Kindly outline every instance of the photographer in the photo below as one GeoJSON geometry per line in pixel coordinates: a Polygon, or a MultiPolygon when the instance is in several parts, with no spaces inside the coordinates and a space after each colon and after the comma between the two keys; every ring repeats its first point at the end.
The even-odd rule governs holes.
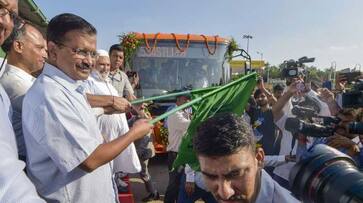
{"type": "MultiPolygon", "coordinates": [[[[283,94],[272,107],[272,111],[274,112],[275,118],[274,116],[276,126],[282,131],[282,136],[280,148],[279,155],[288,155],[292,156],[296,154],[296,139],[294,139],[292,135],[289,131],[285,130],[285,126],[286,120],[291,113],[292,104],[291,101],[291,97],[298,94],[297,84],[301,81],[297,79],[293,79],[290,84],[286,89],[286,90],[283,94]]],[[[289,189],[288,178],[290,170],[294,164],[289,162],[280,166],[276,167],[273,172],[274,174],[273,178],[282,186],[289,189]]]]}
{"type": "Polygon", "coordinates": [[[349,124],[355,121],[356,121],[357,115],[355,110],[353,109],[343,109],[338,113],[337,117],[341,120],[337,127],[335,131],[334,136],[328,137],[325,144],[337,149],[355,159],[356,159],[357,163],[359,163],[360,150],[359,143],[360,142],[359,135],[351,133],[349,129],[349,124]]]}
{"type": "MultiPolygon", "coordinates": [[[[286,89],[285,93],[280,97],[272,108],[276,115],[275,120],[276,125],[281,129],[282,133],[281,146],[279,155],[288,155],[292,156],[297,155],[298,159],[302,153],[303,154],[312,142],[311,138],[307,138],[306,136],[295,136],[285,129],[285,126],[287,118],[293,116],[292,112],[293,106],[292,98],[300,100],[299,104],[305,106],[303,107],[309,106],[313,107],[317,111],[320,116],[331,116],[329,105],[320,99],[320,95],[309,88],[309,85],[303,83],[302,79],[303,75],[299,75],[298,77],[286,79],[289,85],[286,89]]],[[[288,179],[289,173],[294,163],[286,163],[286,164],[276,167],[274,171],[274,179],[278,182],[284,187],[288,188],[288,179]]],[[[328,100],[328,96],[324,95],[328,93],[324,91],[324,94],[322,98],[328,100]]]]}

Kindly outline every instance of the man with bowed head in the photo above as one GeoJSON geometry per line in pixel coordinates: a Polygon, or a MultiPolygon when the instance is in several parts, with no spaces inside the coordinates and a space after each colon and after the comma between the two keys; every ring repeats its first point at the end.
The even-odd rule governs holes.
{"type": "Polygon", "coordinates": [[[278,203],[291,203],[298,202],[295,198],[291,196],[287,190],[283,188],[271,178],[263,168],[264,153],[262,148],[256,148],[254,137],[248,124],[240,117],[231,113],[223,113],[212,117],[203,122],[198,128],[193,141],[193,145],[197,155],[205,184],[209,191],[214,195],[218,202],[237,202],[278,203]]]}
{"type": "MultiPolygon", "coordinates": [[[[117,202],[117,194],[112,181],[112,167],[110,162],[122,152],[133,141],[147,134],[153,127],[145,120],[140,120],[124,135],[106,143],[98,127],[97,122],[82,84],[89,77],[96,55],[96,30],[89,22],[74,14],[65,13],[56,16],[49,22],[47,30],[48,62],[45,66],[42,73],[35,82],[26,95],[23,104],[23,130],[27,153],[27,171],[39,194],[48,202],[117,202]]],[[[114,104],[116,99],[124,105],[117,105],[119,112],[125,112],[131,105],[125,99],[108,96],[110,104],[114,104]]]]}

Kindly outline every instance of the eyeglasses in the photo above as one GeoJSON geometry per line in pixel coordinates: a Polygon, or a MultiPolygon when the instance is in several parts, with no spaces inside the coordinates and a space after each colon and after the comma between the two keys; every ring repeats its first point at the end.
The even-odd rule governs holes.
{"type": "Polygon", "coordinates": [[[95,51],[90,51],[79,48],[73,48],[68,46],[64,44],[59,42],[54,42],[58,45],[71,49],[73,53],[75,53],[77,55],[83,57],[81,58],[85,58],[89,55],[92,59],[96,58],[97,54],[97,52],[95,51]]]}
{"type": "Polygon", "coordinates": [[[20,29],[25,23],[25,22],[22,18],[21,19],[17,13],[8,9],[2,5],[0,5],[0,17],[3,17],[9,14],[10,19],[13,21],[14,25],[14,29],[20,29]]]}
{"type": "Polygon", "coordinates": [[[5,16],[9,14],[9,15],[12,20],[18,17],[18,16],[15,12],[8,9],[1,5],[0,6],[0,17],[1,17],[5,16]]]}

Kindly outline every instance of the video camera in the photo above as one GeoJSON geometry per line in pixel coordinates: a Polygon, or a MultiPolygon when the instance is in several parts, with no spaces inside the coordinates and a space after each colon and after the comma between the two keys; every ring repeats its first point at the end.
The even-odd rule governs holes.
{"type": "Polygon", "coordinates": [[[289,177],[289,181],[292,193],[303,202],[322,203],[354,203],[363,202],[363,174],[358,169],[353,159],[339,151],[326,145],[319,144],[308,150],[306,154],[302,158],[292,169],[289,177]]]}
{"type": "MultiPolygon", "coordinates": [[[[334,135],[334,133],[339,126],[338,125],[341,120],[336,117],[329,117],[319,116],[314,109],[309,108],[300,106],[294,106],[291,113],[297,117],[291,117],[287,118],[285,125],[285,129],[293,134],[300,133],[310,137],[328,137],[334,135]],[[314,122],[310,122],[310,123],[304,120],[308,120],[312,121],[313,119],[317,119],[321,120],[321,123],[314,122]]],[[[347,125],[347,129],[350,134],[363,134],[363,123],[359,122],[352,122],[347,125]]]]}
{"type": "Polygon", "coordinates": [[[304,63],[308,63],[316,61],[315,60],[315,58],[309,58],[305,56],[303,57],[302,57],[296,61],[292,59],[288,60],[283,62],[282,66],[281,75],[282,78],[294,78],[299,76],[300,75],[305,75],[305,70],[303,66],[304,63]]]}
{"type": "Polygon", "coordinates": [[[343,93],[342,98],[342,107],[345,108],[358,108],[363,107],[363,81],[362,79],[358,79],[354,84],[351,90],[347,92],[343,93]]]}

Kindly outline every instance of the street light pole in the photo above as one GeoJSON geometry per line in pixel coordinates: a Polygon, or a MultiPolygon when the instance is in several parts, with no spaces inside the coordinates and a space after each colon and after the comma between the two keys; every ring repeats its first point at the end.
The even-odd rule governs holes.
{"type": "Polygon", "coordinates": [[[336,77],[336,65],[337,67],[336,61],[332,61],[331,64],[331,70],[329,76],[329,80],[332,81],[332,88],[335,89],[336,77]]]}
{"type": "MultiPolygon", "coordinates": [[[[260,56],[260,60],[263,61],[263,53],[258,51],[257,50],[257,54],[261,55],[260,56]]],[[[266,67],[267,69],[267,83],[269,83],[269,73],[270,69],[266,67]]]]}
{"type": "Polygon", "coordinates": [[[243,39],[247,39],[247,51],[246,49],[247,53],[249,53],[249,39],[252,39],[254,37],[250,35],[243,35],[243,39]]]}
{"type": "Polygon", "coordinates": [[[261,61],[263,60],[263,53],[258,51],[257,52],[258,55],[259,53],[261,61]]]}

